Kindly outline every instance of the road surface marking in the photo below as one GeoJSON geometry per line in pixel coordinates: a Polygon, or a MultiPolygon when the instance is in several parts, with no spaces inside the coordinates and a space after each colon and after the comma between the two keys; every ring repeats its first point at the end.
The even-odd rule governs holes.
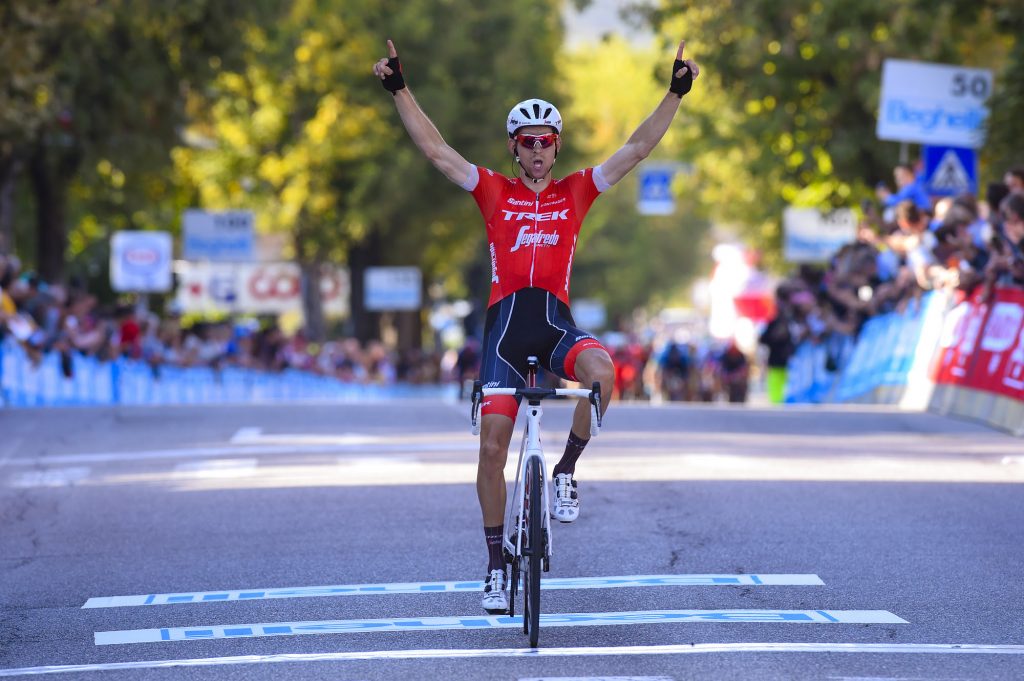
{"type": "MultiPolygon", "coordinates": [[[[229,639],[339,633],[427,631],[515,628],[523,628],[522,617],[494,616],[465,616],[383,619],[311,621],[183,627],[94,632],[95,645],[106,645],[216,639],[229,639]]],[[[735,623],[854,624],[905,624],[909,623],[888,611],[866,610],[667,610],[595,613],[540,614],[541,627],[570,627],[703,622],[735,623]]]]}
{"type": "MultiPolygon", "coordinates": [[[[334,454],[346,452],[365,454],[369,452],[367,444],[351,445],[250,445],[192,448],[128,452],[108,452],[44,456],[29,458],[14,458],[5,462],[9,466],[45,466],[76,463],[109,463],[147,461],[170,459],[188,459],[214,457],[253,456],[265,455],[334,454]]],[[[437,452],[478,451],[479,444],[468,439],[466,442],[434,443],[382,443],[374,447],[374,451],[385,452],[437,452]]]]}
{"type": "Polygon", "coordinates": [[[591,676],[556,677],[552,676],[546,676],[542,677],[523,677],[517,681],[675,681],[673,677],[661,676],[591,676]]]}
{"type": "Polygon", "coordinates": [[[262,428],[256,427],[247,427],[239,429],[231,439],[230,442],[233,444],[248,443],[259,439],[262,432],[262,428]]]}
{"type": "MultiPolygon", "coordinates": [[[[192,603],[207,603],[294,598],[425,593],[480,592],[483,587],[482,581],[436,582],[337,585],[193,592],[98,597],[90,598],[82,608],[105,608],[192,603]]],[[[644,575],[572,578],[553,578],[542,580],[542,590],[585,589],[664,586],[820,586],[824,584],[817,575],[809,574],[684,574],[680,575],[644,575]]]]}
{"type": "Polygon", "coordinates": [[[624,656],[748,653],[838,653],[871,654],[941,654],[1024,655],[1024,645],[998,644],[935,643],[929,644],[857,643],[741,643],[708,643],[635,646],[559,648],[455,649],[427,649],[316,653],[295,653],[180,659],[132,661],[89,664],[43,666],[7,669],[0,669],[0,677],[141,669],[218,666],[254,664],[313,662],[337,662],[371,660],[423,659],[513,658],[624,656]]]}
{"type": "Polygon", "coordinates": [[[176,464],[174,468],[175,473],[192,475],[201,478],[222,478],[235,479],[241,476],[254,475],[258,466],[258,460],[254,458],[230,458],[226,459],[207,459],[199,461],[188,461],[176,464]]]}
{"type": "Polygon", "coordinates": [[[74,485],[88,478],[91,468],[84,466],[61,468],[38,471],[26,471],[12,476],[9,485],[15,488],[64,487],[74,485]]]}

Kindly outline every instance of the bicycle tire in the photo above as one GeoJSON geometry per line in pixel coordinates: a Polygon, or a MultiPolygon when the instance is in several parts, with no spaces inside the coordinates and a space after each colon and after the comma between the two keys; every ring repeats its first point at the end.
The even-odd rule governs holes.
{"type": "Polygon", "coordinates": [[[524,585],[524,632],[528,635],[531,647],[536,649],[539,638],[540,592],[541,568],[544,556],[542,518],[543,490],[540,466],[536,460],[531,458],[526,464],[526,479],[529,484],[527,496],[528,509],[526,515],[528,519],[527,534],[527,548],[524,552],[525,567],[523,571],[524,585]]]}
{"type": "MultiPolygon", "coordinates": [[[[519,556],[513,556],[511,562],[509,589],[509,602],[508,617],[515,617],[515,601],[517,596],[520,572],[519,556]]],[[[517,525],[515,533],[518,537],[519,530],[517,525]]]]}

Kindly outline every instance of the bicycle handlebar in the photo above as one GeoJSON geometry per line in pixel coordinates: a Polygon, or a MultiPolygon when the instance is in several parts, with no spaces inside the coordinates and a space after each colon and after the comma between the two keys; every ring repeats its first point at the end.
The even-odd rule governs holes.
{"type": "Polygon", "coordinates": [[[549,398],[571,398],[588,399],[593,407],[593,417],[591,421],[591,437],[595,436],[599,433],[602,423],[600,382],[594,382],[591,389],[545,388],[534,387],[508,388],[483,388],[481,381],[476,381],[473,386],[471,415],[472,433],[477,436],[480,432],[480,423],[479,414],[481,403],[484,397],[502,395],[525,397],[530,403],[549,398]]]}

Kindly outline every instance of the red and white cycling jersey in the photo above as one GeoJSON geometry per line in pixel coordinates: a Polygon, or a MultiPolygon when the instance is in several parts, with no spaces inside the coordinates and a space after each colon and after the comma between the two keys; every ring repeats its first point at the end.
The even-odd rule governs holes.
{"type": "Polygon", "coordinates": [[[596,197],[608,187],[600,173],[600,168],[587,168],[562,179],[553,181],[540,193],[535,193],[519,179],[503,176],[481,167],[467,181],[464,187],[472,192],[486,223],[492,271],[491,288],[488,307],[520,289],[534,287],[549,291],[568,305],[571,269],[577,240],[582,221],[596,197]]]}

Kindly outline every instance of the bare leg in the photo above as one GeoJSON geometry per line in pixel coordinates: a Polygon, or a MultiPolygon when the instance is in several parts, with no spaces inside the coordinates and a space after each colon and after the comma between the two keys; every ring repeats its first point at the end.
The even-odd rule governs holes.
{"type": "Polygon", "coordinates": [[[504,520],[506,499],[506,487],[504,471],[515,421],[506,416],[498,414],[489,414],[481,417],[480,449],[477,480],[477,490],[485,527],[493,527],[503,524],[504,520]]]}
{"type": "MultiPolygon", "coordinates": [[[[575,375],[583,388],[589,389],[594,381],[599,381],[601,385],[601,412],[603,416],[609,405],[614,385],[614,365],[607,352],[599,348],[589,348],[580,353],[575,364],[575,375]]],[[[580,439],[589,439],[590,433],[592,407],[588,401],[580,400],[575,409],[572,427],[572,431],[580,439]]]]}

